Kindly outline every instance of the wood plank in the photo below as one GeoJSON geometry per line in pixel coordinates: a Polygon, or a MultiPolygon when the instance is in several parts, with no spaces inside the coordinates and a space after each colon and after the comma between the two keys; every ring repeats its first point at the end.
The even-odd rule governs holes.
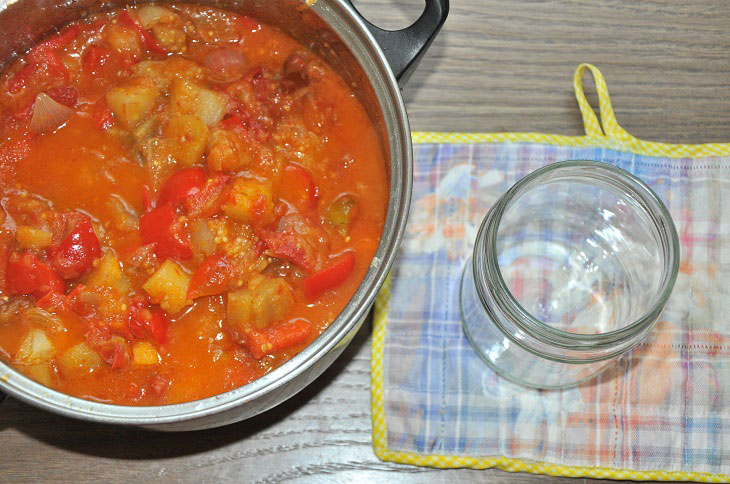
{"type": "MultiPolygon", "coordinates": [[[[413,129],[443,131],[534,131],[582,135],[582,125],[572,91],[572,71],[579,62],[592,62],[605,74],[619,121],[630,133],[645,139],[690,143],[730,139],[730,35],[728,27],[730,3],[713,0],[680,3],[670,0],[596,2],[592,0],[453,0],[448,22],[404,92],[413,129]]],[[[9,398],[0,408],[0,445],[3,449],[0,467],[4,481],[137,481],[338,482],[352,481],[425,482],[485,481],[523,483],[572,483],[582,480],[505,473],[500,471],[440,470],[382,463],[374,456],[371,446],[369,379],[370,328],[366,326],[335,365],[302,393],[261,416],[228,427],[193,433],[166,434],[73,421],[49,414],[9,398]]],[[[424,0],[360,0],[355,3],[374,23],[394,29],[417,17],[424,0]]]]}

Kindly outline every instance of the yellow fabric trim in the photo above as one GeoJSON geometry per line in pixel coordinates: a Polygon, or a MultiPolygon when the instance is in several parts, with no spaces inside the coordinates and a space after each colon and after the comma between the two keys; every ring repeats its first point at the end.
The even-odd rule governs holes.
{"type": "MultiPolygon", "coordinates": [[[[730,482],[730,475],[656,470],[639,471],[602,467],[567,466],[498,456],[486,457],[475,457],[444,455],[424,455],[407,452],[392,451],[387,448],[387,428],[385,416],[385,407],[383,359],[391,281],[389,276],[376,299],[374,315],[374,325],[371,355],[371,404],[374,452],[381,460],[414,465],[447,468],[467,467],[476,469],[495,468],[510,472],[524,472],[555,476],[639,480],[714,482],[721,483],[730,482]]],[[[639,140],[628,133],[616,121],[604,77],[596,67],[589,64],[581,64],[576,69],[574,77],[574,90],[583,117],[586,136],[568,136],[537,133],[461,133],[413,132],[412,137],[414,143],[453,143],[532,142],[562,146],[587,147],[598,147],[632,152],[643,155],[675,157],[730,156],[730,143],[715,143],[696,145],[670,144],[639,140]],[[582,79],[586,68],[594,75],[598,95],[601,119],[600,123],[583,92],[582,79]]]]}
{"type": "Polygon", "coordinates": [[[534,142],[562,146],[595,147],[626,151],[649,156],[664,156],[674,158],[716,156],[730,156],[730,143],[711,143],[694,145],[665,143],[644,141],[634,137],[627,132],[618,124],[612,106],[605,79],[602,74],[595,66],[588,64],[580,64],[575,71],[573,82],[575,95],[583,118],[586,136],[572,136],[538,133],[463,133],[417,132],[412,133],[413,143],[459,143],[520,142],[534,142]],[[594,78],[599,99],[599,106],[601,119],[600,124],[593,110],[586,99],[583,89],[583,78],[586,70],[590,71],[594,78]]]}

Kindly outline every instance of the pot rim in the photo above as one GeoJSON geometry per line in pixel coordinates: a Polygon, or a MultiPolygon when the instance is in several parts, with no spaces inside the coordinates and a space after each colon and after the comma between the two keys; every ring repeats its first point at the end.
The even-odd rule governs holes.
{"type": "MultiPolygon", "coordinates": [[[[397,81],[382,50],[362,19],[349,4],[342,0],[332,0],[328,2],[319,1],[310,7],[342,40],[360,64],[381,105],[378,111],[382,115],[391,108],[391,118],[384,116],[385,132],[388,138],[390,165],[390,194],[385,222],[378,247],[366,275],[353,296],[338,316],[318,338],[287,362],[264,376],[240,387],[211,397],[178,404],[147,406],[114,405],[74,397],[46,387],[27,377],[0,360],[0,389],[31,405],[69,417],[103,423],[138,425],[159,425],[199,419],[251,402],[286,385],[312,367],[316,361],[339,345],[346,345],[349,341],[344,339],[369,311],[392,266],[405,229],[411,199],[413,162],[410,128],[405,107],[397,81]],[[336,29],[334,20],[346,22],[346,29],[336,29]],[[369,60],[372,66],[363,65],[363,60],[369,60]],[[378,87],[385,88],[385,92],[379,92],[378,87]]],[[[258,413],[262,412],[286,399],[292,394],[261,408],[258,413]]],[[[302,388],[316,379],[316,374],[302,388]]]]}

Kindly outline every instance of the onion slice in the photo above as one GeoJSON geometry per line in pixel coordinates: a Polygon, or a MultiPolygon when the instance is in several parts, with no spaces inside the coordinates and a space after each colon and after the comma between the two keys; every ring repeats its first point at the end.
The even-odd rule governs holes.
{"type": "Polygon", "coordinates": [[[74,114],[74,110],[64,105],[57,102],[45,93],[41,93],[36,96],[33,108],[33,114],[30,123],[30,130],[37,134],[41,134],[53,131],[64,124],[74,114]]]}
{"type": "Polygon", "coordinates": [[[227,47],[223,47],[211,51],[205,58],[204,63],[214,74],[215,80],[219,82],[231,82],[239,79],[243,76],[247,69],[247,63],[243,53],[235,48],[227,47]]]}
{"type": "Polygon", "coordinates": [[[150,29],[154,24],[161,23],[170,23],[174,22],[179,18],[177,14],[167,8],[152,4],[147,4],[136,9],[136,13],[141,25],[145,29],[150,29]]]}

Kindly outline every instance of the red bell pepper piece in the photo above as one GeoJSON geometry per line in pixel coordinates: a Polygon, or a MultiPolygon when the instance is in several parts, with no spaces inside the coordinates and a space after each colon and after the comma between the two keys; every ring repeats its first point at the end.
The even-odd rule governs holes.
{"type": "Polygon", "coordinates": [[[50,258],[52,267],[57,271],[59,275],[65,279],[69,279],[78,277],[89,271],[92,267],[93,261],[101,256],[101,248],[99,242],[88,217],[83,217],[75,226],[71,232],[61,242],[53,251],[50,258]]]}
{"type": "Polygon", "coordinates": [[[319,271],[303,280],[302,284],[304,291],[306,297],[311,300],[315,299],[325,292],[338,286],[344,282],[352,272],[355,264],[355,256],[353,252],[345,252],[337,261],[326,268],[319,271]]]}
{"type": "Polygon", "coordinates": [[[118,369],[126,367],[129,363],[129,354],[124,343],[107,341],[102,343],[95,348],[105,362],[110,365],[112,369],[118,369]]]}
{"type": "Polygon", "coordinates": [[[265,355],[277,351],[305,342],[309,337],[312,331],[312,327],[310,323],[303,319],[295,319],[275,326],[263,329],[264,330],[252,330],[245,335],[244,340],[244,344],[254,358],[260,359],[265,355]]]}
{"type": "Polygon", "coordinates": [[[172,204],[168,203],[160,206],[145,214],[140,219],[140,232],[144,244],[154,243],[155,247],[154,251],[159,257],[176,259],[182,261],[189,260],[193,256],[191,244],[185,235],[183,223],[176,220],[176,216],[172,204]]]}
{"type": "Polygon", "coordinates": [[[94,105],[90,113],[91,119],[98,128],[102,130],[107,130],[111,128],[114,124],[114,118],[113,114],[102,100],[94,105]]]}
{"type": "Polygon", "coordinates": [[[190,281],[187,294],[190,299],[219,294],[226,290],[231,277],[232,263],[222,254],[216,254],[209,257],[200,264],[193,274],[190,281]]]}
{"type": "Polygon", "coordinates": [[[51,311],[54,312],[67,309],[67,296],[65,296],[61,293],[52,292],[48,292],[47,294],[40,298],[36,302],[36,306],[47,311],[51,311]]]}
{"type": "Polygon", "coordinates": [[[111,57],[112,53],[109,49],[96,45],[92,45],[88,47],[82,61],[82,70],[88,77],[98,73],[101,67],[105,65],[111,57]]]}
{"type": "Polygon", "coordinates": [[[65,296],[65,307],[69,309],[75,313],[84,317],[90,316],[93,312],[93,310],[91,306],[84,302],[80,296],[86,290],[86,286],[83,284],[78,284],[65,296]]]}
{"type": "Polygon", "coordinates": [[[10,251],[8,247],[4,243],[0,241],[0,290],[6,290],[6,275],[7,263],[10,255],[10,251]]]}
{"type": "Polygon", "coordinates": [[[159,45],[153,35],[145,29],[132,18],[128,11],[124,10],[119,17],[119,21],[124,25],[136,31],[146,48],[151,52],[159,54],[167,54],[168,52],[159,45]]]}
{"type": "Polygon", "coordinates": [[[65,291],[65,283],[63,280],[49,265],[42,263],[38,268],[38,277],[39,287],[31,294],[38,299],[49,293],[63,294],[65,291]]]}
{"type": "Polygon", "coordinates": [[[231,187],[227,183],[231,178],[229,175],[219,174],[207,180],[205,184],[195,193],[185,199],[184,205],[190,216],[204,218],[210,217],[218,212],[226,201],[230,193],[231,187]]]}
{"type": "Polygon", "coordinates": [[[155,341],[159,344],[164,344],[167,340],[167,332],[170,321],[162,310],[152,311],[152,317],[145,322],[148,331],[155,341]]]}
{"type": "Polygon", "coordinates": [[[9,79],[7,88],[10,93],[16,93],[29,84],[30,78],[38,69],[40,65],[45,64],[52,75],[59,76],[67,80],[69,77],[68,70],[58,57],[54,51],[67,45],[76,38],[80,30],[80,25],[73,25],[60,33],[49,38],[41,42],[28,52],[25,58],[26,64],[21,68],[9,79]]]}
{"type": "Polygon", "coordinates": [[[76,24],[67,28],[55,35],[50,37],[36,45],[29,53],[30,58],[34,58],[39,52],[47,50],[54,50],[65,47],[75,39],[80,30],[80,26],[76,24]]]}
{"type": "Polygon", "coordinates": [[[172,175],[165,183],[162,189],[158,203],[161,205],[168,203],[177,204],[182,202],[190,196],[198,192],[204,186],[206,179],[205,171],[201,168],[195,167],[191,167],[179,171],[172,175]]]}
{"type": "Polygon", "coordinates": [[[266,229],[261,229],[254,227],[256,235],[264,242],[265,246],[271,253],[277,257],[286,259],[307,270],[312,270],[314,261],[311,259],[310,254],[301,246],[301,238],[291,230],[285,230],[280,232],[276,232],[266,229]]]}
{"type": "Polygon", "coordinates": [[[46,263],[38,260],[36,256],[29,252],[23,252],[23,253],[11,255],[7,262],[6,271],[6,288],[9,293],[17,295],[24,294],[30,294],[39,299],[43,297],[50,292],[62,294],[65,290],[65,285],[63,281],[55,271],[46,263]]]}
{"type": "Polygon", "coordinates": [[[153,311],[148,308],[139,306],[134,306],[130,309],[129,322],[129,329],[131,334],[136,338],[143,339],[149,334],[158,344],[164,344],[167,340],[167,333],[170,322],[164,311],[158,309],[153,311]]]}
{"type": "Polygon", "coordinates": [[[315,209],[318,197],[318,188],[315,184],[309,172],[304,168],[295,164],[288,164],[284,169],[278,184],[278,189],[280,198],[288,202],[301,211],[309,212],[315,209]]]}

